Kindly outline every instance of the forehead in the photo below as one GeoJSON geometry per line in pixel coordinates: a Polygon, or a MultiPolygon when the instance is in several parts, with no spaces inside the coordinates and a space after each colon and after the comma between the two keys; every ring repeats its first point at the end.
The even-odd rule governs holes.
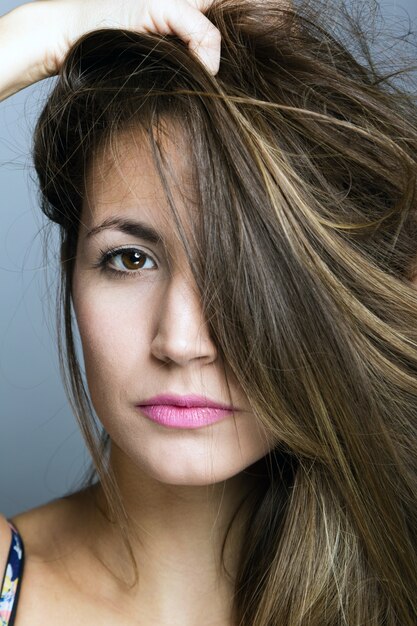
{"type": "MultiPolygon", "coordinates": [[[[115,216],[145,220],[161,228],[172,230],[172,216],[163,182],[153,155],[150,137],[144,130],[135,128],[123,131],[110,143],[104,144],[92,158],[86,173],[86,193],[83,205],[83,224],[89,228],[106,219],[110,219],[115,216]]],[[[183,132],[177,123],[165,123],[153,130],[156,144],[155,148],[160,157],[161,166],[178,213],[187,222],[190,212],[196,210],[195,195],[191,171],[189,146],[183,132]],[[187,214],[183,211],[187,205],[187,214]]]]}

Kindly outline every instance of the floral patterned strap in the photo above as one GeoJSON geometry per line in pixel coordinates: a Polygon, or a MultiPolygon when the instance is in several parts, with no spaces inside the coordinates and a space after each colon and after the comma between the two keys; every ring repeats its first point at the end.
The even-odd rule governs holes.
{"type": "Polygon", "coordinates": [[[12,626],[14,622],[23,571],[24,559],[24,548],[23,543],[18,531],[12,523],[8,521],[10,527],[12,532],[12,539],[3,580],[0,590],[0,626],[12,626]]]}

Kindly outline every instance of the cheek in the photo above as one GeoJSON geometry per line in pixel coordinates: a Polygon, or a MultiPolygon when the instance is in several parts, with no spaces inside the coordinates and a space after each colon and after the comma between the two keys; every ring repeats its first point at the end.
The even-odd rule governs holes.
{"type": "Polygon", "coordinates": [[[101,285],[99,281],[95,284],[83,284],[82,280],[74,281],[73,303],[81,340],[88,384],[93,401],[98,394],[117,394],[117,390],[125,386],[127,381],[140,371],[149,352],[149,346],[151,310],[150,302],[146,303],[148,314],[145,318],[141,313],[140,302],[125,290],[101,285]]]}

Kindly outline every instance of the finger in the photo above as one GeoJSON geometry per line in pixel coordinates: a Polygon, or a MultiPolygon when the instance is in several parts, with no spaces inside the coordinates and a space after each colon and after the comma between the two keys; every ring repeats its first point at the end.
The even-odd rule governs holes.
{"type": "Polygon", "coordinates": [[[220,65],[221,47],[221,36],[220,32],[214,25],[200,10],[192,6],[185,0],[180,0],[176,3],[167,3],[165,11],[165,18],[168,28],[180,37],[188,46],[190,50],[194,52],[213,75],[217,73],[220,65]]]}

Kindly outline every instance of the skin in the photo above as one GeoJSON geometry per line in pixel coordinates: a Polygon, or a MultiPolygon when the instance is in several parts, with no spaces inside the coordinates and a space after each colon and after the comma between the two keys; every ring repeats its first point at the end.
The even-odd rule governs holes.
{"type": "MultiPolygon", "coordinates": [[[[122,149],[131,157],[115,167],[99,160],[91,175],[88,204],[84,212],[74,280],[74,303],[85,356],[88,382],[97,414],[113,439],[111,462],[119,481],[121,496],[137,530],[132,546],[139,568],[141,584],[128,591],[113,580],[105,565],[123,577],[126,556],[115,532],[94,504],[104,502],[99,489],[86,490],[13,517],[24,541],[26,558],[16,626],[88,624],[134,626],[230,626],[231,585],[218,564],[224,530],[237,505],[255,484],[245,470],[270,449],[251,412],[246,398],[229,372],[233,403],[240,409],[235,416],[211,427],[195,431],[166,432],[137,413],[132,404],[161,391],[204,393],[220,401],[228,400],[223,367],[202,318],[198,295],[180,246],[172,236],[159,183],[148,155],[127,137],[122,149]],[[137,245],[161,262],[156,272],[122,280],[108,277],[92,266],[97,262],[98,240],[86,239],[86,231],[102,219],[115,213],[148,221],[164,233],[168,250],[152,249],[117,232],[102,232],[100,246],[137,245]]],[[[84,33],[99,27],[121,27],[144,31],[178,34],[207,65],[207,69],[216,75],[220,56],[220,34],[201,13],[210,2],[178,0],[36,0],[0,18],[0,101],[43,78],[56,74],[70,45],[84,33]]],[[[238,524],[226,549],[226,566],[233,576],[241,541],[238,524]]],[[[4,571],[11,535],[5,519],[0,516],[0,572],[4,571]]],[[[172,162],[185,170],[184,149],[171,146],[172,162]]]]}
{"type": "MultiPolygon", "coordinates": [[[[25,571],[15,626],[98,624],[181,626],[229,626],[232,585],[219,566],[219,554],[226,525],[241,500],[256,483],[245,470],[269,450],[269,445],[255,421],[246,398],[229,371],[231,402],[239,409],[233,417],[206,428],[192,431],[168,432],[149,421],[134,409],[135,402],[160,392],[201,393],[215,400],[229,402],[224,369],[202,319],[199,298],[183,253],[167,217],[165,200],[148,156],[130,137],[122,147],[132,160],[106,163],[106,155],[97,161],[91,173],[88,201],[85,207],[74,278],[74,303],[85,356],[88,382],[96,411],[113,440],[111,460],[125,505],[136,529],[132,547],[139,567],[140,584],[128,591],[114,580],[106,567],[126,579],[126,554],[115,531],[96,506],[104,504],[100,489],[88,489],[17,515],[11,521],[17,526],[25,544],[25,571]],[[98,246],[138,245],[158,263],[158,270],[145,269],[142,276],[119,280],[92,267],[97,262],[98,246]],[[163,232],[167,248],[157,249],[114,231],[86,239],[86,230],[114,213],[147,221],[163,232]]],[[[220,33],[202,13],[212,2],[205,0],[38,0],[24,4],[0,18],[0,101],[38,81],[56,74],[71,44],[88,31],[106,26],[179,35],[214,76],[220,63],[220,33]]],[[[225,550],[225,564],[233,579],[241,539],[239,518],[225,550]]],[[[11,534],[4,517],[0,515],[0,571],[4,571],[11,534]]],[[[185,148],[177,149],[173,143],[172,159],[186,182],[185,148]]]]}
{"type": "MultiPolygon", "coordinates": [[[[154,423],[136,409],[135,404],[158,393],[170,391],[205,395],[220,402],[229,403],[224,369],[202,316],[200,299],[182,247],[176,238],[163,188],[146,144],[129,135],[121,138],[120,162],[112,163],[110,155],[102,155],[94,164],[89,178],[88,199],[83,211],[73,282],[73,301],[82,343],[89,389],[96,412],[112,440],[111,460],[126,508],[136,523],[138,532],[135,554],[141,564],[142,589],[137,598],[138,607],[149,606],[149,615],[171,625],[172,615],[182,615],[182,624],[201,624],[201,614],[227,619],[230,587],[219,570],[219,557],[223,532],[240,500],[255,484],[243,471],[268,452],[270,445],[251,411],[248,400],[230,372],[226,368],[231,392],[231,402],[238,410],[218,423],[195,430],[169,429],[154,423]],[[150,255],[141,274],[134,269],[125,280],[96,267],[102,252],[120,246],[134,246],[150,255]],[[115,218],[141,220],[162,234],[166,246],[145,242],[114,228],[103,230],[92,236],[86,234],[105,220],[115,218]]],[[[181,134],[169,128],[163,143],[181,186],[174,187],[174,197],[183,218],[187,220],[181,190],[187,180],[186,146],[181,142],[181,134]]],[[[118,551],[104,530],[108,560],[117,563],[118,551]]],[[[236,541],[229,559],[229,568],[235,569],[236,541]]],[[[117,267],[124,267],[119,254],[117,267]]]]}
{"type": "MultiPolygon", "coordinates": [[[[159,481],[173,485],[204,485],[229,479],[265,454],[264,437],[259,431],[248,401],[229,370],[227,372],[231,385],[231,403],[229,400],[224,371],[202,315],[200,298],[184,252],[177,238],[161,183],[144,141],[123,138],[119,152],[122,162],[112,165],[112,156],[105,155],[93,166],[88,187],[88,204],[83,209],[73,281],[73,301],[81,338],[90,394],[101,421],[119,448],[114,457],[117,464],[129,462],[159,481]],[[236,415],[204,429],[188,430],[173,430],[156,425],[134,407],[144,399],[169,390],[180,394],[195,393],[238,408],[236,415]],[[159,231],[166,241],[166,248],[121,232],[116,226],[88,236],[88,232],[104,222],[115,218],[139,220],[159,231]],[[123,246],[130,246],[149,255],[141,271],[125,269],[120,254],[110,263],[110,267],[122,267],[116,275],[96,267],[103,253],[123,246]]],[[[165,145],[170,163],[175,166],[177,178],[187,178],[186,148],[174,130],[177,147],[172,140],[173,131],[168,129],[165,145]]],[[[175,198],[185,223],[188,219],[178,187],[174,187],[175,198]]]]}
{"type": "MultiPolygon", "coordinates": [[[[232,586],[242,542],[242,530],[247,510],[243,505],[226,545],[225,563],[229,578],[221,567],[220,553],[227,526],[242,500],[257,484],[249,468],[272,448],[234,376],[220,359],[203,318],[200,298],[183,249],[176,235],[162,185],[144,139],[130,132],[120,137],[117,154],[97,154],[87,176],[87,194],[82,213],[73,279],[73,304],[82,343],[87,381],[94,408],[112,441],[110,462],[116,475],[121,497],[134,525],[133,549],[139,570],[139,584],[128,590],[115,581],[106,566],[123,579],[132,579],[125,566],[129,558],[114,528],[99,511],[106,506],[99,486],[13,519],[25,540],[27,560],[19,607],[20,617],[36,614],[40,623],[69,624],[74,618],[72,607],[75,601],[80,620],[91,614],[92,623],[173,626],[231,626],[232,586]],[[154,423],[134,407],[141,400],[169,391],[184,394],[195,393],[238,408],[234,413],[216,424],[193,430],[169,429],[154,423]],[[103,253],[121,246],[131,246],[149,255],[140,274],[134,269],[125,279],[97,267],[103,253]],[[87,235],[105,220],[116,218],[142,221],[162,234],[165,244],[153,244],[111,228],[87,235]],[[39,608],[39,594],[48,595],[46,608],[39,608]]],[[[170,181],[174,200],[185,225],[195,209],[187,164],[187,148],[178,129],[168,125],[161,144],[174,171],[174,182],[170,181]]],[[[123,265],[119,255],[116,268],[123,265]]]]}

